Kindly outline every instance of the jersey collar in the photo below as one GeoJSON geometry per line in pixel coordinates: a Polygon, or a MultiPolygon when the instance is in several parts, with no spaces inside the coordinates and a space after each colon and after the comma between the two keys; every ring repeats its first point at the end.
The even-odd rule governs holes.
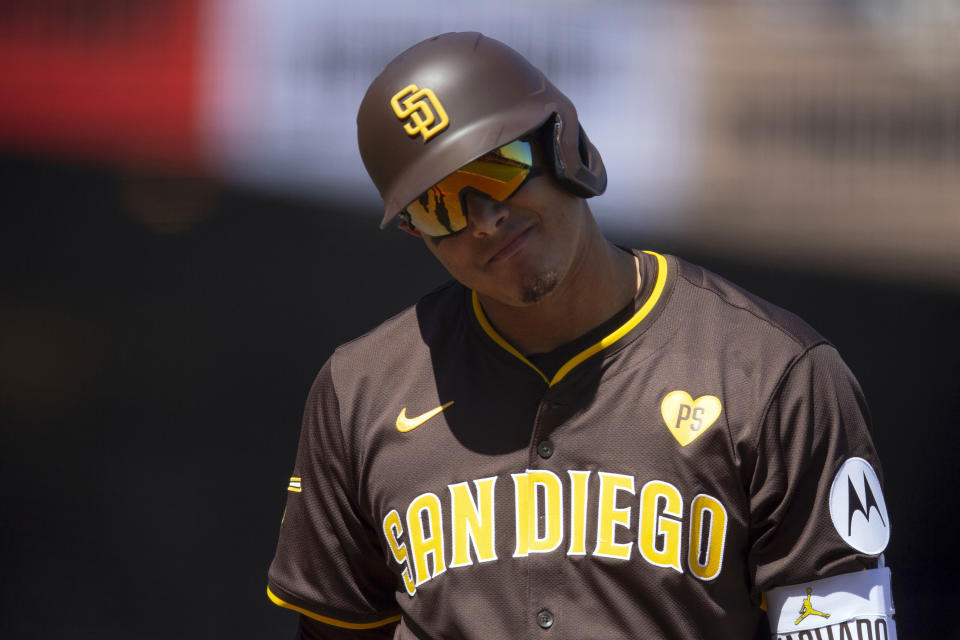
{"type": "Polygon", "coordinates": [[[667,279],[667,261],[663,256],[651,251],[644,251],[657,259],[657,277],[652,291],[646,300],[633,316],[605,337],[578,353],[561,366],[551,380],[545,374],[499,334],[486,317],[476,292],[471,292],[473,310],[479,324],[486,334],[498,345],[532,369],[551,387],[559,383],[570,371],[593,355],[617,343],[639,324],[656,306],[664,290],[667,279]]]}

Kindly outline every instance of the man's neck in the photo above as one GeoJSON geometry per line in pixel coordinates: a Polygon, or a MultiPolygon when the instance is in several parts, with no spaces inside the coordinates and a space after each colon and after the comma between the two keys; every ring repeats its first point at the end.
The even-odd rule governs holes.
{"type": "Polygon", "coordinates": [[[639,286],[638,264],[635,257],[610,243],[597,232],[591,245],[581,261],[577,263],[552,292],[535,304],[521,307],[506,306],[484,296],[479,297],[486,315],[502,335],[521,352],[527,354],[548,352],[581,336],[610,318],[627,304],[635,295],[639,286]]]}

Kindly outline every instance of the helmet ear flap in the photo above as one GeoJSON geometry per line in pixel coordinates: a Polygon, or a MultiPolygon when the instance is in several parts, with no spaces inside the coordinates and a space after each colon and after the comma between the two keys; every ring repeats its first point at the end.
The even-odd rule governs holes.
{"type": "Polygon", "coordinates": [[[551,139],[554,173],[560,182],[572,193],[580,197],[587,198],[602,194],[606,190],[607,180],[605,168],[600,154],[590,141],[581,125],[577,122],[578,132],[576,153],[571,155],[569,147],[563,144],[563,134],[564,124],[560,114],[554,114],[551,139]]]}

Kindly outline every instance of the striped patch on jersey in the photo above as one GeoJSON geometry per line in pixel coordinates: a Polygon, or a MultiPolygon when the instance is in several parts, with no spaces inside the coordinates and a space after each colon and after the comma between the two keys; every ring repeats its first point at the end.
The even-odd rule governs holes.
{"type": "Polygon", "coordinates": [[[300,493],[302,491],[301,486],[301,477],[291,477],[289,483],[288,487],[288,491],[300,493]]]}

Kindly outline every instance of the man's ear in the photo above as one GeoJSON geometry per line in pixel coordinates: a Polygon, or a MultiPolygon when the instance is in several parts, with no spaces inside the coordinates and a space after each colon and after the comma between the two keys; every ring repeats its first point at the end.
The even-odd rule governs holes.
{"type": "Polygon", "coordinates": [[[401,220],[397,226],[403,231],[407,233],[416,237],[422,237],[422,233],[418,230],[406,222],[401,220]]]}

